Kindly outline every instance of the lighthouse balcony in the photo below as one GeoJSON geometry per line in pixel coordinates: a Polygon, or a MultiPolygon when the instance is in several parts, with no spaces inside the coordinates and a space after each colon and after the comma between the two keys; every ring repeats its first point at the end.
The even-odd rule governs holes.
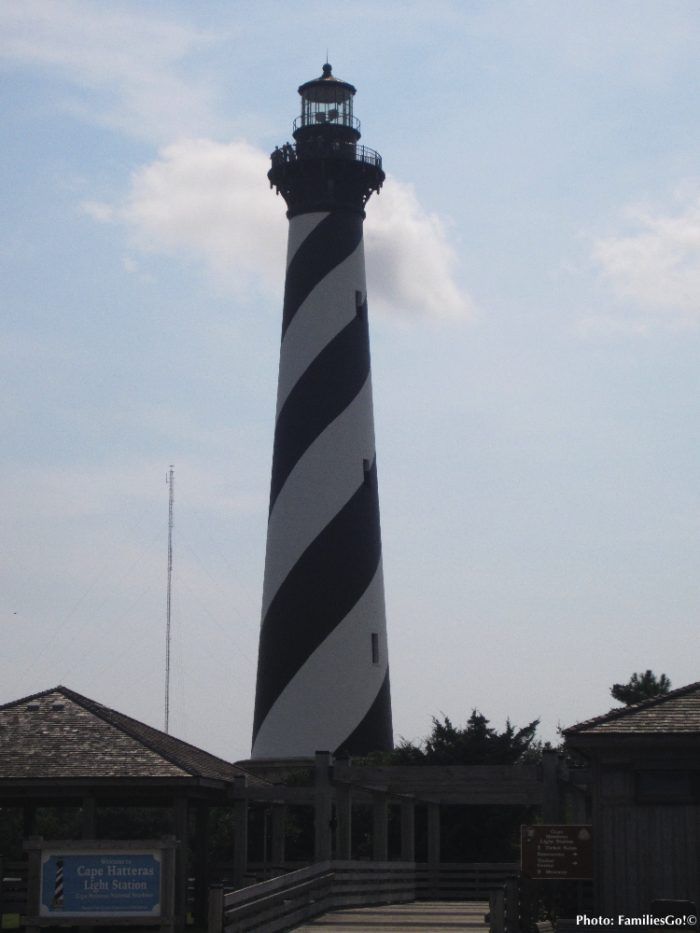
{"type": "Polygon", "coordinates": [[[362,212],[367,201],[373,191],[379,191],[384,180],[381,156],[375,151],[350,140],[316,136],[300,139],[294,144],[288,143],[272,152],[271,167],[268,176],[271,184],[285,199],[289,208],[288,215],[316,210],[352,209],[362,212]]]}
{"type": "Polygon", "coordinates": [[[359,133],[361,125],[359,119],[346,113],[341,109],[328,109],[309,113],[304,113],[295,119],[293,125],[294,132],[306,127],[317,127],[325,125],[338,126],[345,126],[350,128],[359,133]]]}
{"type": "Polygon", "coordinates": [[[271,155],[273,170],[304,160],[335,159],[351,161],[374,167],[382,171],[382,159],[380,154],[366,146],[357,144],[354,140],[328,139],[318,136],[292,144],[288,143],[281,147],[276,148],[271,155]]]}

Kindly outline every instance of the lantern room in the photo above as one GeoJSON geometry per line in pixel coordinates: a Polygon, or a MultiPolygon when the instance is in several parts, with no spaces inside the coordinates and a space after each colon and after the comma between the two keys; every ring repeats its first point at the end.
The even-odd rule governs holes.
{"type": "Polygon", "coordinates": [[[321,76],[300,86],[298,90],[302,100],[301,116],[294,121],[294,135],[296,139],[316,134],[320,129],[325,134],[329,130],[323,128],[335,128],[340,129],[339,135],[345,136],[349,129],[355,139],[359,138],[359,121],[353,115],[353,100],[356,90],[354,86],[332,75],[332,66],[326,62],[323,67],[321,76]]]}

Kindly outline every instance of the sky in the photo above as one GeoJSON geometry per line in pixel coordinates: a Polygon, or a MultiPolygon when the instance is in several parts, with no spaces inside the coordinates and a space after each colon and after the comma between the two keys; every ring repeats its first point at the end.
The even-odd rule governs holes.
{"type": "Polygon", "coordinates": [[[695,0],[415,0],[333,5],[315,0],[93,1],[1,0],[0,297],[0,626],[0,703],[62,684],[156,726],[163,726],[169,465],[175,465],[170,732],[232,761],[249,756],[269,489],[287,220],[266,176],[271,149],[287,141],[299,108],[298,85],[319,75],[327,53],[336,74],[354,84],[364,143],[381,152],[388,180],[368,204],[365,230],[377,448],[395,735],[417,741],[429,734],[433,715],[462,724],[476,707],[499,729],[540,719],[540,738],[613,707],[608,688],[647,668],[668,674],[675,688],[697,680],[700,543],[700,120],[700,12],[695,0]]]}

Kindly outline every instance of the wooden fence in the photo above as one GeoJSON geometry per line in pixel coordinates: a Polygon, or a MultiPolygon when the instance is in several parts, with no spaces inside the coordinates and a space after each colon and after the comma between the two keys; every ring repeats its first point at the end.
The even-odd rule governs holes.
{"type": "Polygon", "coordinates": [[[433,868],[426,863],[416,863],[416,900],[488,900],[491,892],[503,885],[507,878],[519,873],[519,863],[442,863],[433,868]]]}
{"type": "Polygon", "coordinates": [[[287,929],[330,910],[369,905],[410,902],[415,899],[415,864],[405,862],[327,861],[309,866],[272,879],[227,893],[220,885],[210,889],[208,933],[273,933],[287,929]]]}
{"type": "MultiPolygon", "coordinates": [[[[513,862],[481,863],[453,863],[443,862],[431,867],[427,862],[415,863],[416,875],[416,900],[488,900],[490,892],[503,884],[508,877],[519,874],[519,863],[513,862]]],[[[282,864],[248,862],[244,885],[249,886],[306,867],[309,863],[287,861],[282,864]]],[[[211,866],[211,878],[229,888],[234,876],[233,862],[218,862],[211,866]]],[[[358,864],[372,865],[370,861],[354,860],[358,864]]],[[[401,864],[392,861],[392,865],[401,864]]]]}

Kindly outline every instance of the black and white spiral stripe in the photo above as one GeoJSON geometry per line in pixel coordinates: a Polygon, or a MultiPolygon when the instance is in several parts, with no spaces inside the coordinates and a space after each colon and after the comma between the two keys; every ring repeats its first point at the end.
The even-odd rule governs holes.
{"type": "Polygon", "coordinates": [[[310,755],[319,749],[338,750],[346,747],[352,754],[391,746],[391,717],[374,437],[361,213],[346,211],[304,213],[291,218],[290,224],[259,657],[252,757],[271,758],[310,755]]]}
{"type": "Polygon", "coordinates": [[[52,908],[57,909],[62,908],[64,904],[64,860],[60,858],[56,860],[54,891],[52,903],[52,908]]]}

